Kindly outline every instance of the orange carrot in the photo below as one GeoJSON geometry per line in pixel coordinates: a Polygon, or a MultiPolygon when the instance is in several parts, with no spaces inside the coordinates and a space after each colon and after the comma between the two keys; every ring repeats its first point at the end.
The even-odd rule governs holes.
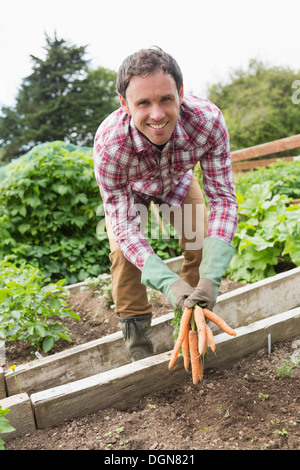
{"type": "Polygon", "coordinates": [[[220,317],[216,314],[207,309],[203,309],[204,314],[206,318],[212,321],[218,326],[225,332],[229,334],[229,335],[236,336],[236,332],[220,317]]]}
{"type": "Polygon", "coordinates": [[[199,376],[201,375],[200,366],[198,347],[198,335],[196,330],[190,330],[189,333],[189,345],[191,361],[191,368],[192,372],[193,384],[195,385],[197,384],[199,380],[199,376]]]}
{"type": "Polygon", "coordinates": [[[198,336],[198,349],[200,356],[204,356],[206,352],[207,347],[206,328],[206,324],[205,317],[203,311],[199,306],[195,306],[193,311],[194,315],[194,319],[196,324],[198,336]]]}
{"type": "Polygon", "coordinates": [[[184,340],[182,344],[182,352],[184,363],[185,370],[188,371],[189,367],[190,360],[189,355],[189,338],[188,340],[189,334],[189,328],[185,336],[184,340]]]}
{"type": "Polygon", "coordinates": [[[212,351],[215,352],[215,346],[214,337],[211,328],[206,323],[206,335],[208,343],[212,351]]]}
{"type": "Polygon", "coordinates": [[[201,381],[203,381],[204,373],[204,362],[203,358],[200,358],[199,363],[199,370],[198,374],[200,382],[201,381]]]}
{"type": "Polygon", "coordinates": [[[185,337],[187,331],[189,327],[191,315],[192,313],[192,309],[190,308],[185,307],[180,322],[179,333],[172,352],[171,357],[168,368],[171,369],[175,363],[177,359],[179,352],[185,337]]]}

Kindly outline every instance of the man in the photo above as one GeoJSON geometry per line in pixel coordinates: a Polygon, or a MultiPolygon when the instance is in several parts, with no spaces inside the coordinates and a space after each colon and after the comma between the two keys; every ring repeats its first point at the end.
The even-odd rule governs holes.
{"type": "Polygon", "coordinates": [[[237,225],[237,206],[231,164],[228,132],[221,112],[214,104],[207,100],[184,95],[182,72],[174,58],[157,47],[139,51],[126,58],[118,71],[117,86],[121,108],[114,112],[100,125],[95,136],[94,153],[95,173],[105,209],[107,230],[109,237],[113,297],[120,327],[123,331],[126,347],[130,352],[133,361],[149,356],[154,352],[150,338],[152,312],[146,291],[147,286],[163,293],[174,308],[192,307],[196,304],[212,309],[215,303],[222,277],[232,257],[234,250],[231,244],[237,225]],[[138,206],[148,208],[150,201],[172,208],[171,222],[179,232],[179,242],[184,258],[181,275],[174,274],[154,252],[143,233],[138,206]],[[192,172],[199,161],[203,176],[203,188],[208,199],[210,209],[208,218],[202,193],[198,183],[192,172]],[[173,216],[179,208],[182,218],[173,216]]]}

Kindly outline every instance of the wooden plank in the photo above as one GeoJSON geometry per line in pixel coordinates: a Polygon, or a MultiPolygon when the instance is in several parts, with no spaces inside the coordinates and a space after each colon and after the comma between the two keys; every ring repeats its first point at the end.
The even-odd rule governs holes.
{"type": "MultiPolygon", "coordinates": [[[[113,407],[119,409],[125,408],[133,404],[143,396],[184,380],[190,379],[190,375],[184,369],[181,356],[177,362],[175,368],[169,371],[168,367],[171,351],[155,356],[71,383],[40,392],[31,395],[32,404],[34,408],[37,426],[41,429],[61,423],[66,419],[70,419],[103,409],[113,407]]],[[[267,338],[270,333],[274,342],[285,339],[300,333],[300,307],[291,311],[282,313],[237,329],[237,337],[232,337],[222,333],[215,338],[216,344],[216,355],[210,354],[207,359],[205,367],[226,367],[241,358],[263,347],[267,347],[267,338]]]]}
{"type": "Polygon", "coordinates": [[[182,369],[178,369],[174,374],[166,369],[166,358],[170,356],[167,352],[162,354],[141,360],[85,379],[31,395],[31,399],[35,412],[38,428],[42,429],[73,417],[83,416],[88,413],[115,406],[119,409],[127,407],[135,403],[143,394],[150,393],[164,386],[171,385],[176,381],[182,380],[185,376],[182,369]]]}
{"type": "Polygon", "coordinates": [[[224,333],[215,336],[216,350],[216,357],[211,352],[206,362],[206,367],[229,367],[238,360],[251,354],[256,352],[260,349],[268,350],[268,335],[271,334],[271,343],[274,344],[300,334],[300,307],[288,311],[271,316],[236,329],[237,337],[231,337],[224,333]]]}
{"type": "Polygon", "coordinates": [[[175,257],[164,261],[172,271],[178,274],[180,274],[183,261],[184,261],[184,258],[182,254],[181,256],[175,257]]]}
{"type": "Polygon", "coordinates": [[[5,364],[6,356],[6,352],[5,345],[1,345],[3,346],[0,346],[0,367],[4,365],[5,364]]]}
{"type": "Polygon", "coordinates": [[[256,158],[263,156],[277,153],[296,148],[300,147],[300,134],[292,136],[270,142],[265,143],[247,148],[231,152],[231,156],[232,162],[240,161],[245,160],[256,158]]]}
{"type": "MultiPolygon", "coordinates": [[[[300,277],[300,266],[293,269],[240,288],[228,293],[226,293],[218,297],[214,310],[217,313],[229,324],[234,328],[241,327],[271,316],[300,306],[300,291],[299,287],[300,277]]],[[[214,332],[217,332],[216,327],[211,325],[214,332]]]]}
{"type": "MultiPolygon", "coordinates": [[[[15,373],[22,390],[29,394],[77,380],[121,366],[131,361],[125,348],[121,331],[81,345],[76,346],[60,353],[16,367],[15,373]]],[[[226,322],[234,328],[240,327],[296,307],[300,305],[300,291],[299,287],[300,275],[300,267],[240,288],[218,297],[214,311],[222,316],[226,322]]],[[[151,337],[154,344],[154,354],[159,354],[172,348],[173,342],[173,330],[171,323],[174,316],[172,312],[153,320],[151,337]]],[[[5,374],[5,378],[8,396],[19,392],[12,371],[8,370],[5,374]]],[[[215,335],[221,333],[214,324],[210,324],[215,335]]]]}
{"type": "Polygon", "coordinates": [[[7,396],[6,389],[5,381],[4,376],[4,372],[2,367],[0,367],[0,399],[2,399],[6,397],[7,396]]]}
{"type": "MultiPolygon", "coordinates": [[[[184,256],[180,255],[181,256],[174,257],[163,261],[169,266],[169,267],[173,272],[180,273],[181,268],[184,256]]],[[[85,289],[89,288],[89,286],[88,282],[84,281],[77,283],[65,286],[65,287],[73,293],[75,293],[81,290],[81,289],[85,289]]],[[[110,276],[111,277],[109,273],[103,275],[104,279],[110,279],[110,276]]]]}
{"type": "Polygon", "coordinates": [[[0,400],[0,406],[4,409],[10,409],[9,413],[6,417],[15,430],[9,433],[0,434],[2,439],[3,437],[4,442],[7,442],[13,438],[27,433],[33,433],[36,429],[34,414],[30,398],[26,393],[16,395],[0,400]]]}
{"type": "MultiPolygon", "coordinates": [[[[48,388],[73,381],[118,367],[131,361],[131,359],[125,347],[122,333],[118,332],[87,343],[79,345],[61,352],[39,360],[35,360],[29,363],[17,366],[14,371],[21,389],[29,394],[48,388]]],[[[158,354],[171,348],[173,343],[171,322],[174,314],[170,314],[159,318],[153,319],[151,335],[155,354],[158,354]]],[[[5,371],[5,378],[8,396],[18,393],[18,389],[13,372],[10,370],[5,371]]]]}
{"type": "Polygon", "coordinates": [[[293,157],[282,157],[280,158],[273,158],[261,160],[252,160],[240,162],[234,162],[232,163],[232,167],[233,171],[237,171],[254,169],[258,167],[266,167],[273,163],[280,161],[284,161],[289,162],[289,161],[293,161],[296,159],[293,157]]]}

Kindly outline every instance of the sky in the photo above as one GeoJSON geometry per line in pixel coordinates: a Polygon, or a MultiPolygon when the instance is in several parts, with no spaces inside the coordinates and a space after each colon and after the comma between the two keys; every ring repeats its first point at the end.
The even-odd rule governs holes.
{"type": "Polygon", "coordinates": [[[183,71],[185,91],[204,97],[209,86],[217,82],[227,83],[233,70],[240,68],[247,70],[250,59],[256,58],[267,64],[291,68],[300,74],[300,47],[299,30],[300,0],[253,0],[249,1],[235,0],[152,0],[147,2],[139,0],[13,0],[9,2],[0,0],[1,11],[0,22],[0,106],[14,106],[17,93],[23,79],[32,72],[31,54],[41,59],[45,58],[45,33],[53,39],[55,31],[59,39],[64,39],[74,46],[87,46],[86,58],[90,60],[90,68],[96,68],[100,66],[117,71],[122,61],[130,54],[144,47],[158,46],[173,55],[183,71]]]}

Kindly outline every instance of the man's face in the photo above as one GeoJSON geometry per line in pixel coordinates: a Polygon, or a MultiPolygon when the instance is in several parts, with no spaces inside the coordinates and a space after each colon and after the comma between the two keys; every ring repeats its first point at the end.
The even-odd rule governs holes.
{"type": "Polygon", "coordinates": [[[131,79],[126,92],[126,99],[119,95],[121,105],[125,113],[130,114],[136,127],[141,131],[148,140],[157,146],[163,146],[170,138],[178,120],[179,112],[179,107],[183,100],[183,86],[178,94],[175,81],[171,75],[160,71],[152,75],[145,77],[136,76],[131,79]]]}

